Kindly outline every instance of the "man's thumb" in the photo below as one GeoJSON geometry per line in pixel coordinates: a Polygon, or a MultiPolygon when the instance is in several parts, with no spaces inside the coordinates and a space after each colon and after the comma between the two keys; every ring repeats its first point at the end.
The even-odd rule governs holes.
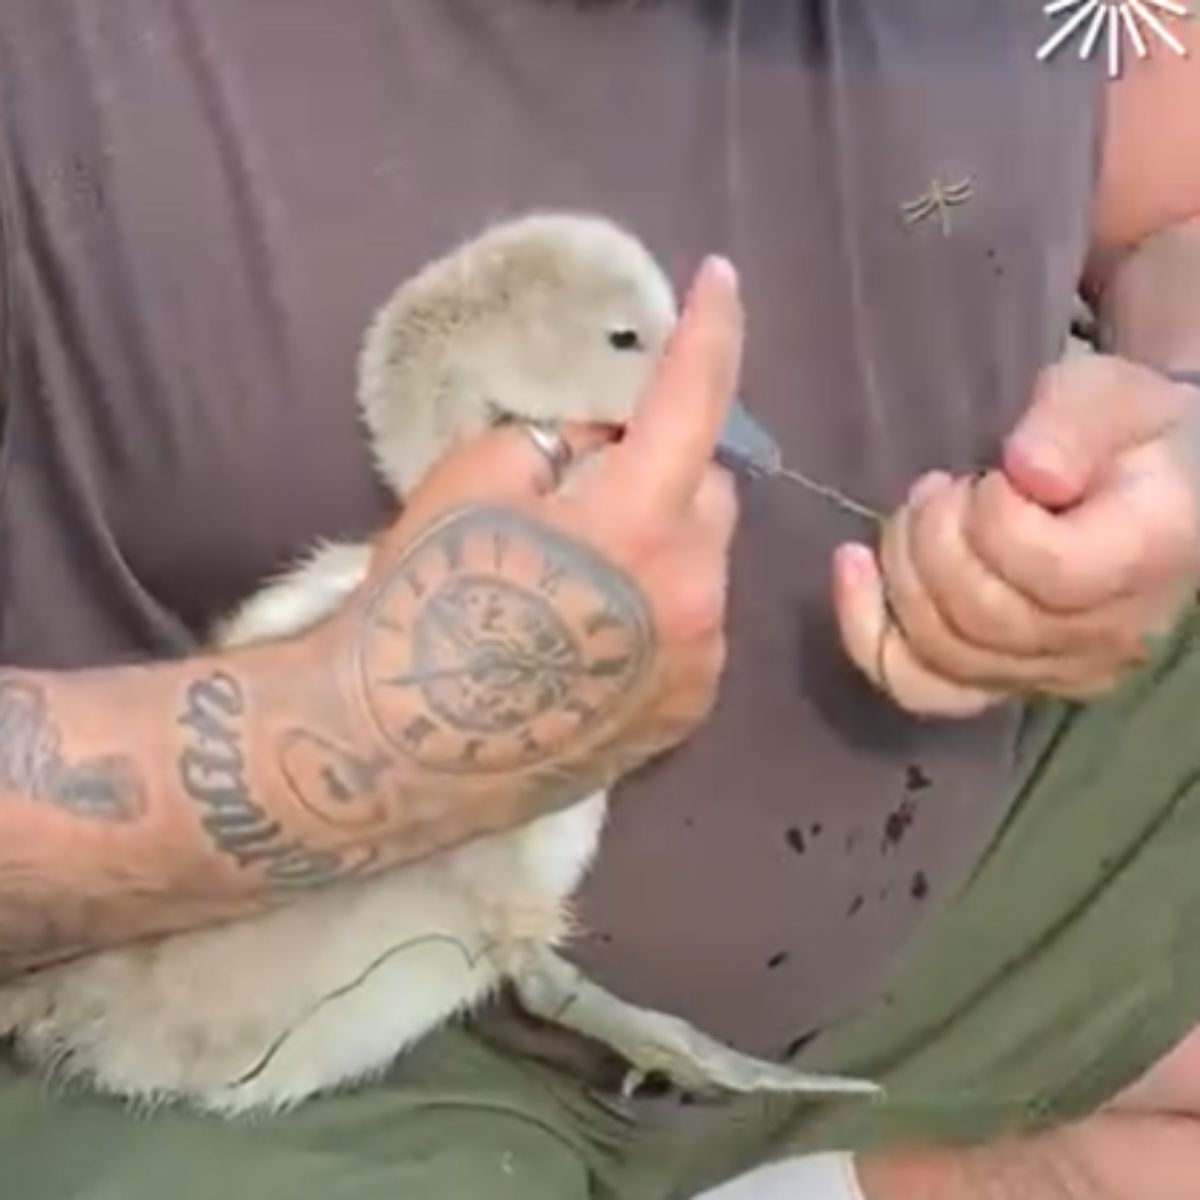
{"type": "Polygon", "coordinates": [[[1098,355],[1090,355],[1058,363],[1041,374],[1031,405],[1005,445],[1003,469],[1011,485],[1027,499],[1053,511],[1069,507],[1084,499],[1122,453],[1164,436],[1178,420],[1188,399],[1186,390],[1149,369],[1123,359],[1098,355]]]}

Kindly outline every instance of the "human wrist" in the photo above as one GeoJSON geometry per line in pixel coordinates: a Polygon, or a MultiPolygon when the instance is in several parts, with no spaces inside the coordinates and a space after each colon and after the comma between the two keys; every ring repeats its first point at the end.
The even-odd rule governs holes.
{"type": "Polygon", "coordinates": [[[1182,221],[1151,236],[1124,256],[1110,271],[1095,301],[1100,349],[1151,368],[1172,382],[1190,388],[1186,403],[1181,406],[1175,434],[1171,440],[1196,494],[1200,492],[1200,217],[1182,221]]]}
{"type": "Polygon", "coordinates": [[[1152,236],[1127,253],[1110,272],[1095,300],[1101,349],[1165,372],[1200,370],[1200,217],[1176,224],[1152,236]]]}
{"type": "MultiPolygon", "coordinates": [[[[534,772],[442,768],[422,761],[425,722],[420,713],[401,723],[390,710],[379,712],[380,698],[405,671],[394,657],[367,654],[365,631],[382,623],[363,614],[363,601],[352,601],[333,619],[293,639],[254,646],[200,664],[184,695],[180,776],[214,850],[233,864],[246,887],[273,892],[336,882],[444,850],[479,835],[516,826],[552,806],[555,787],[569,800],[579,798],[584,772],[560,769],[547,784],[534,772]]],[[[404,633],[395,623],[387,649],[395,654],[404,633]]]]}
{"type": "Polygon", "coordinates": [[[200,849],[210,865],[218,862],[240,892],[272,894],[335,882],[423,852],[412,828],[416,772],[383,745],[355,698],[347,632],[337,620],[293,638],[249,647],[192,663],[179,698],[175,758],[187,821],[204,831],[200,849]]]}

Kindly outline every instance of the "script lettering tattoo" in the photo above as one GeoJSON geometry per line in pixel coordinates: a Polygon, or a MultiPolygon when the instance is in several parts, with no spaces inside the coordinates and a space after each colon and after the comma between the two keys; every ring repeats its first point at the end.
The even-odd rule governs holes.
{"type": "Polygon", "coordinates": [[[356,872],[363,865],[358,857],[342,850],[314,849],[287,833],[250,795],[241,728],[246,706],[241,685],[233,675],[217,670],[192,683],[187,689],[184,710],[178,721],[188,739],[177,763],[182,786],[201,811],[201,824],[216,848],[244,868],[260,868],[270,884],[285,888],[309,886],[330,882],[356,872]]]}
{"type": "Polygon", "coordinates": [[[0,789],[38,801],[75,815],[98,821],[129,822],[141,814],[145,807],[145,793],[136,768],[131,760],[119,754],[72,760],[63,751],[61,731],[52,719],[43,689],[30,682],[0,675],[0,789]]]}
{"type": "Polygon", "coordinates": [[[480,775],[549,766],[588,728],[610,720],[628,706],[650,671],[656,653],[652,624],[644,599],[631,579],[590,549],[515,511],[475,506],[450,514],[414,543],[374,595],[364,619],[358,651],[358,679],[367,708],[387,746],[432,772],[480,775]]]}

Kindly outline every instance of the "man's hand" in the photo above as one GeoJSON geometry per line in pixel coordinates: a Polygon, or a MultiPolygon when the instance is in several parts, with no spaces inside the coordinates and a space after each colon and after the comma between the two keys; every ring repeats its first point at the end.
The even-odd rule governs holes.
{"type": "Polygon", "coordinates": [[[1200,553],[1192,440],[1200,412],[1200,394],[1118,357],[1089,356],[1059,363],[1043,372],[1028,412],[1007,444],[1002,467],[979,477],[924,476],[886,527],[878,556],[863,546],[842,546],[835,561],[835,601],[845,645],[855,663],[903,707],[918,713],[968,717],[1007,697],[1038,692],[1081,699],[1103,692],[1148,654],[1154,637],[1168,630],[1196,582],[1200,553]]]}
{"type": "Polygon", "coordinates": [[[684,737],[710,710],[723,662],[727,563],[736,510],[732,480],[712,463],[713,447],[737,386],[743,320],[734,273],[721,259],[703,268],[663,363],[621,441],[610,443],[613,431],[575,429],[569,434],[577,451],[596,451],[596,459],[565,489],[555,490],[548,465],[520,428],[502,427],[450,454],[413,494],[404,515],[379,551],[371,583],[331,629],[352,663],[353,681],[374,721],[376,742],[419,766],[435,789],[443,779],[469,791],[485,784],[500,823],[517,804],[534,811],[578,797],[684,737]]]}

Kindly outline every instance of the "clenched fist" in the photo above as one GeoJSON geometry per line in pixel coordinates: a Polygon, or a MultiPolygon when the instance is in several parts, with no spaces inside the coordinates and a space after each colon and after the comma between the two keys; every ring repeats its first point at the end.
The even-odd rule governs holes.
{"type": "Polygon", "coordinates": [[[846,648],[859,668],[907,710],[934,715],[970,716],[1008,697],[1038,693],[1083,699],[1105,691],[1147,655],[1155,636],[1169,630],[1196,586],[1200,557],[1194,444],[1200,393],[1123,359],[1092,355],[1055,364],[1040,376],[1030,408],[1008,442],[1001,466],[978,477],[930,474],[917,481],[903,506],[887,522],[877,551],[856,544],[840,547],[835,562],[835,603],[846,648]]]}

